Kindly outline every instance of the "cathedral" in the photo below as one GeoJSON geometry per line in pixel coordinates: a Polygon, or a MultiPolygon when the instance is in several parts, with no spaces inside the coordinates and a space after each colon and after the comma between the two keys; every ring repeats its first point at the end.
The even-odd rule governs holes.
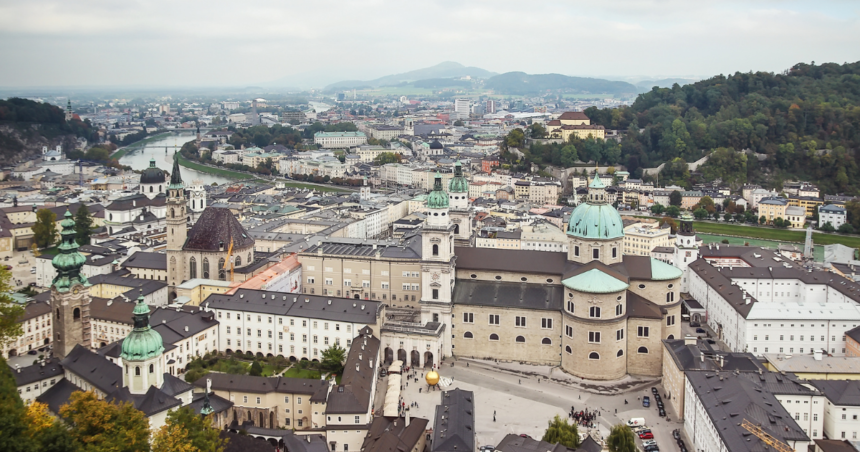
{"type": "Polygon", "coordinates": [[[661,340],[680,338],[680,288],[682,270],[647,256],[623,256],[623,224],[618,211],[607,201],[606,188],[598,177],[590,184],[587,200],[573,211],[567,231],[568,252],[462,247],[471,232],[472,217],[463,170],[456,164],[455,175],[445,192],[440,175],[436,175],[434,187],[427,197],[427,216],[421,230],[398,241],[363,241],[329,238],[298,254],[303,267],[303,292],[338,297],[378,300],[387,306],[381,337],[384,361],[400,360],[421,368],[447,356],[480,358],[558,366],[572,375],[595,380],[613,380],[629,375],[660,376],[662,365],[661,340]]]}

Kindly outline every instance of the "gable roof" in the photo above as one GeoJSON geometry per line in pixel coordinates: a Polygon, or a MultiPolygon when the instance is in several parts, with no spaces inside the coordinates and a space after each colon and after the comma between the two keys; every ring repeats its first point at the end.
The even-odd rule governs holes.
{"type": "Polygon", "coordinates": [[[442,392],[441,402],[436,408],[435,412],[432,447],[432,452],[459,452],[475,450],[475,437],[474,392],[459,389],[442,392]]]}
{"type": "Polygon", "coordinates": [[[78,343],[61,363],[62,366],[105,394],[111,394],[122,387],[122,369],[117,365],[100,355],[85,348],[78,343]]]}
{"type": "Polygon", "coordinates": [[[226,252],[232,240],[234,249],[244,249],[254,245],[254,241],[228,208],[207,207],[189,232],[182,250],[218,251],[222,247],[226,252]]]}

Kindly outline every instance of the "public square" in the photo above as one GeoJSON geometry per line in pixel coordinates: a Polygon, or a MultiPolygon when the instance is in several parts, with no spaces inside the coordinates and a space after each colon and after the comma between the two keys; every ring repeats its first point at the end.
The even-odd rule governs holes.
{"type": "MultiPolygon", "coordinates": [[[[682,427],[671,407],[666,402],[667,419],[659,417],[653,400],[650,408],[644,408],[638,397],[651,396],[651,386],[663,391],[658,379],[639,379],[631,377],[611,382],[583,381],[548,366],[536,366],[468,359],[445,359],[438,371],[443,381],[439,385],[443,391],[457,388],[475,392],[475,416],[476,446],[496,445],[508,434],[526,434],[537,440],[541,439],[549,421],[557,414],[566,419],[572,406],[575,411],[597,411],[598,415],[595,427],[602,437],[606,439],[612,426],[636,417],[644,417],[658,444],[675,447],[671,432],[682,427]],[[441,387],[452,379],[450,385],[441,387]]],[[[426,369],[418,369],[414,378],[404,382],[402,395],[410,416],[429,419],[432,424],[436,407],[440,402],[440,389],[429,391],[422,375],[426,369]],[[409,407],[416,401],[419,407],[409,407]]],[[[387,377],[380,379],[376,405],[379,409],[387,387],[387,377]]],[[[580,425],[580,432],[587,431],[580,425]]]]}

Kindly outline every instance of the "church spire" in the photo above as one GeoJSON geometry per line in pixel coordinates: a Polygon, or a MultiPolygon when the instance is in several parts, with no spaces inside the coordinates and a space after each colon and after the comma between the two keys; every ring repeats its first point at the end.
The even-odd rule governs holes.
{"type": "Polygon", "coordinates": [[[174,162],[170,182],[169,189],[177,189],[184,188],[180,172],[180,168],[178,156],[178,152],[174,152],[174,162]]]}
{"type": "Polygon", "coordinates": [[[59,252],[52,260],[52,264],[57,271],[57,274],[51,283],[59,292],[68,292],[74,283],[88,285],[87,278],[80,272],[87,259],[78,251],[79,246],[75,239],[75,222],[73,221],[71,212],[67,210],[62,221],[59,223],[63,230],[60,232],[62,243],[58,246],[59,252]]]}

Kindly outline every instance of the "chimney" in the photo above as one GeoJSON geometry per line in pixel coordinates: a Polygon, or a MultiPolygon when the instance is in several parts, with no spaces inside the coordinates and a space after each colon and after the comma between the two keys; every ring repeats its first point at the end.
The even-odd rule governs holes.
{"type": "Polygon", "coordinates": [[[696,337],[687,335],[684,339],[684,345],[696,345],[697,341],[696,337]]]}
{"type": "Polygon", "coordinates": [[[189,327],[187,326],[184,327],[185,332],[188,332],[189,331],[189,327]]]}
{"type": "Polygon", "coordinates": [[[410,424],[411,419],[410,416],[409,411],[406,412],[405,422],[405,426],[408,427],[410,424]]]}
{"type": "Polygon", "coordinates": [[[814,360],[819,361],[823,360],[822,359],[822,350],[820,349],[816,349],[813,354],[814,360]]]}
{"type": "Polygon", "coordinates": [[[719,356],[719,360],[720,368],[722,369],[724,365],[724,356],[722,355],[719,356]]]}
{"type": "Polygon", "coordinates": [[[703,353],[700,353],[700,362],[704,363],[704,359],[705,357],[703,353]]]}

